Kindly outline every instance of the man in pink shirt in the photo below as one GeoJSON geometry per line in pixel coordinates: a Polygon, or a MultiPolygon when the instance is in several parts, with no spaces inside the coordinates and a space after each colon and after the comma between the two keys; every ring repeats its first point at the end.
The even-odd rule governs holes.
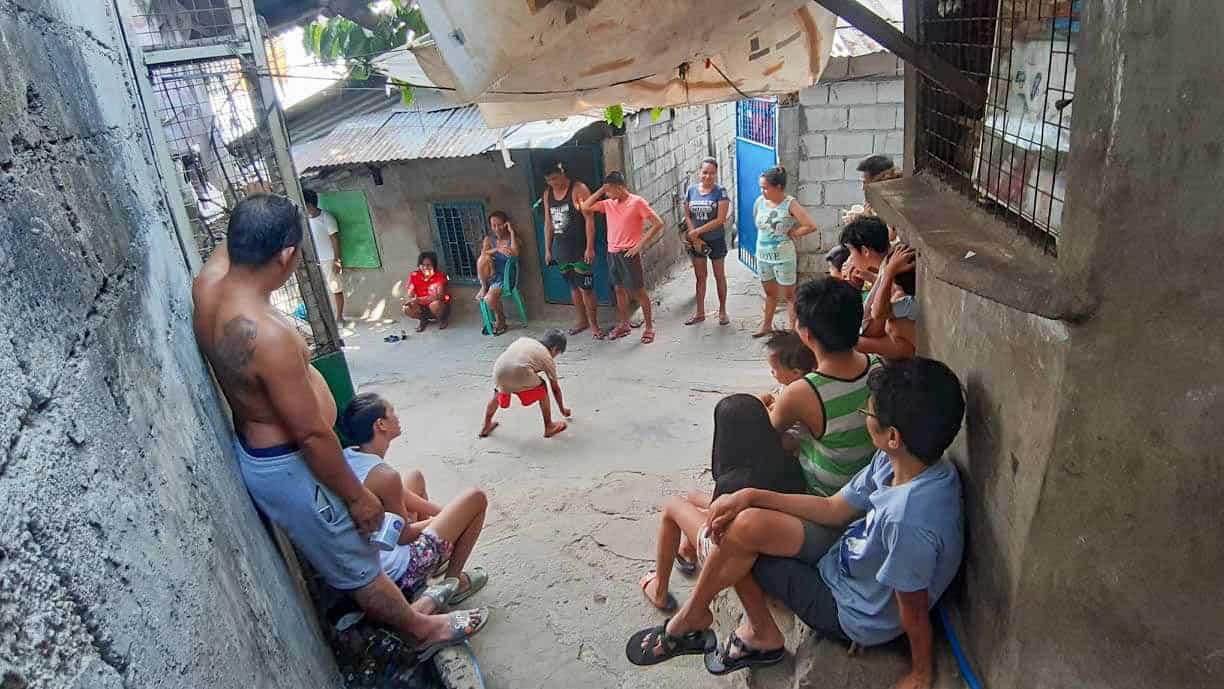
{"type": "Polygon", "coordinates": [[[642,307],[644,321],[644,329],[641,339],[642,344],[652,343],[655,337],[650,298],[645,288],[640,252],[663,230],[663,221],[643,198],[628,191],[624,175],[614,171],[607,174],[603,186],[581,203],[582,212],[601,212],[607,216],[608,253],[610,278],[616,293],[619,324],[610,334],[610,339],[617,339],[631,333],[629,318],[629,297],[634,296],[642,307]],[[648,219],[650,223],[649,229],[643,226],[648,219]]]}

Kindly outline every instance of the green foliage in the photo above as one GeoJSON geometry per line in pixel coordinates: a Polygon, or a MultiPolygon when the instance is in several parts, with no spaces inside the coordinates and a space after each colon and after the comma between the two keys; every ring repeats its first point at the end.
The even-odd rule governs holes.
{"type": "Polygon", "coordinates": [[[663,113],[665,109],[661,107],[656,107],[651,109],[651,122],[653,123],[658,122],[663,113]]]}
{"type": "MultiPolygon", "coordinates": [[[[408,0],[392,0],[393,12],[379,15],[376,25],[368,29],[343,16],[334,16],[322,21],[312,21],[304,27],[303,44],[306,52],[325,64],[333,64],[342,59],[350,71],[349,77],[358,80],[366,80],[374,70],[371,59],[382,53],[401,47],[407,42],[410,31],[416,37],[429,31],[419,8],[413,8],[408,0]]],[[[401,83],[396,83],[400,88],[405,104],[411,104],[413,97],[411,86],[401,83]]]]}
{"type": "Polygon", "coordinates": [[[618,104],[618,105],[609,106],[604,109],[604,119],[607,123],[616,128],[623,128],[625,116],[623,106],[618,104]]]}

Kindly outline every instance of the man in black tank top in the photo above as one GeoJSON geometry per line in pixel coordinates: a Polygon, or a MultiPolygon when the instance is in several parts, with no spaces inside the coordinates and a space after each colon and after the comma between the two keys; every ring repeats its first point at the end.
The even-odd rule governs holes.
{"type": "Polygon", "coordinates": [[[595,231],[593,214],[581,212],[580,205],[590,194],[590,189],[583,182],[570,179],[561,161],[549,161],[544,168],[546,187],[542,200],[545,229],[545,261],[547,265],[556,265],[570,286],[577,317],[576,325],[569,331],[570,336],[591,329],[595,339],[603,339],[604,333],[598,325],[597,298],[594,291],[593,268],[595,257],[595,231]]]}

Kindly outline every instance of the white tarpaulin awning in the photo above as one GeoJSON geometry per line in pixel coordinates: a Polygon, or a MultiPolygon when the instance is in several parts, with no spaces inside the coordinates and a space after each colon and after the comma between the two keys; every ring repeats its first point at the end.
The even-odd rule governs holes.
{"type": "Polygon", "coordinates": [[[589,10],[564,0],[551,1],[534,13],[528,8],[541,3],[482,0],[421,0],[420,5],[430,26],[432,40],[380,57],[375,63],[389,76],[408,83],[452,89],[458,103],[478,103],[483,119],[492,127],[583,113],[620,103],[633,108],[669,107],[734,100],[746,95],[788,94],[814,84],[829,60],[836,18],[814,2],[784,0],[749,2],[742,0],[707,0],[701,4],[677,0],[603,0],[589,10]]]}

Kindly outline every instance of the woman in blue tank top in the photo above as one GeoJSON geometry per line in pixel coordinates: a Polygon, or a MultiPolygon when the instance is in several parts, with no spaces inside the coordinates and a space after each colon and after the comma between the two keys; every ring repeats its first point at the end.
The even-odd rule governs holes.
{"type": "Polygon", "coordinates": [[[490,233],[485,236],[480,255],[477,261],[477,271],[481,286],[476,299],[483,300],[491,308],[495,316],[494,335],[501,335],[505,330],[505,318],[501,300],[504,287],[505,267],[511,257],[517,256],[518,250],[514,230],[505,212],[498,210],[489,215],[490,233]]]}
{"type": "MultiPolygon", "coordinates": [[[[793,304],[797,281],[797,251],[795,240],[816,230],[816,225],[804,208],[793,197],[786,194],[787,175],[784,167],[778,166],[764,171],[760,178],[761,196],[757,198],[754,207],[754,218],[757,231],[756,254],[757,271],[765,293],[764,315],[760,329],[752,336],[758,338],[768,335],[774,328],[773,320],[780,297],[784,297],[788,303],[793,304]]],[[[795,329],[795,317],[792,308],[789,323],[790,330],[795,329]]]]}

